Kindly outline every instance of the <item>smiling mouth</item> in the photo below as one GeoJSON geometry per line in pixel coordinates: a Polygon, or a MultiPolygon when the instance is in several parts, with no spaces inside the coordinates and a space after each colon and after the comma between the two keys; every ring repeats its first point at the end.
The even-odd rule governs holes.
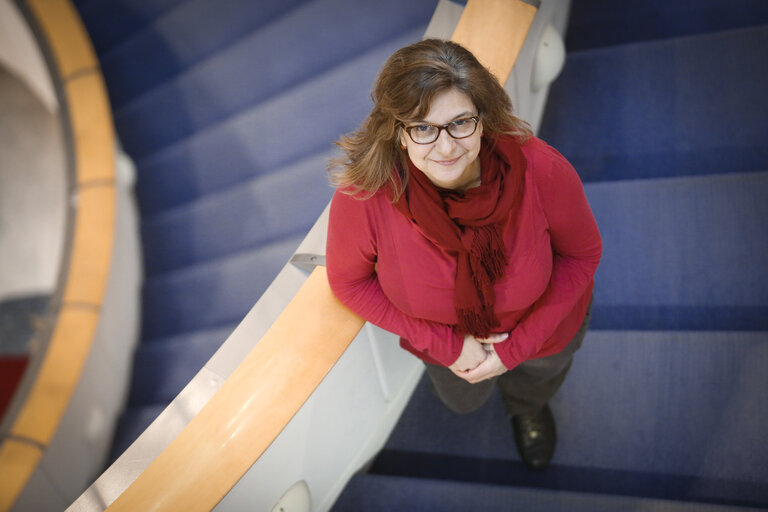
{"type": "Polygon", "coordinates": [[[450,160],[435,160],[435,162],[441,165],[445,166],[449,166],[454,164],[462,157],[460,156],[450,160]]]}

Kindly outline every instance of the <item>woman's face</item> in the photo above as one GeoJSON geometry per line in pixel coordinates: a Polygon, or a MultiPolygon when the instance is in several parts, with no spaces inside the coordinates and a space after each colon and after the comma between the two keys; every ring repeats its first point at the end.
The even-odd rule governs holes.
{"type": "MultiPolygon", "coordinates": [[[[478,157],[481,145],[482,121],[471,136],[456,140],[445,130],[441,130],[437,140],[428,144],[416,144],[403,129],[400,136],[401,144],[405,146],[409,156],[414,165],[426,175],[435,186],[443,188],[463,191],[480,184],[480,167],[478,157]]],[[[419,121],[437,125],[443,125],[459,119],[478,115],[477,109],[469,97],[458,89],[450,89],[435,96],[425,119],[419,121]]],[[[416,126],[420,122],[412,122],[406,126],[416,126]]]]}

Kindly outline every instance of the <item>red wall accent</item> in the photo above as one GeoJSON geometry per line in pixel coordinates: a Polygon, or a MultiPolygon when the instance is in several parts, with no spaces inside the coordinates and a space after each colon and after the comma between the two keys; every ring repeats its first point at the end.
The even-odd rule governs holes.
{"type": "Polygon", "coordinates": [[[19,355],[15,356],[0,356],[0,419],[1,421],[7,408],[11,401],[25,370],[28,363],[28,356],[24,355],[19,355]]]}

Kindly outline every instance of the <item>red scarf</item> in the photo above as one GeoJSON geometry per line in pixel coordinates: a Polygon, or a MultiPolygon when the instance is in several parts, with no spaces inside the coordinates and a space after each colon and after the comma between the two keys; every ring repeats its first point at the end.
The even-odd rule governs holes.
{"type": "Polygon", "coordinates": [[[502,235],[504,227],[518,214],[527,162],[517,141],[512,136],[501,136],[496,139],[485,137],[479,154],[481,169],[481,185],[463,193],[435,187],[428,178],[409,161],[409,181],[405,192],[395,204],[396,208],[408,218],[416,222],[426,235],[440,246],[457,255],[457,270],[455,282],[454,303],[458,319],[458,328],[461,332],[485,339],[500,324],[494,312],[495,296],[493,285],[504,275],[507,262],[506,252],[502,235]]]}

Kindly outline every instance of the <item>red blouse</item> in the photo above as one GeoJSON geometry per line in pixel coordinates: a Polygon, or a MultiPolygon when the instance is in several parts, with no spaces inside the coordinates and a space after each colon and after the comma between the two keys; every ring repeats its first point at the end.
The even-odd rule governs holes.
{"type": "MultiPolygon", "coordinates": [[[[602,248],[601,238],[578,175],[562,155],[539,139],[533,137],[521,148],[528,162],[521,209],[514,223],[506,223],[503,234],[509,259],[504,277],[495,284],[495,312],[501,324],[498,332],[510,332],[509,339],[494,346],[503,363],[510,369],[527,360],[555,354],[566,346],[582,324],[592,294],[593,277],[600,260],[602,248]]],[[[369,198],[361,199],[336,191],[331,204],[327,245],[327,270],[331,288],[341,302],[368,321],[400,336],[402,346],[427,362],[449,366],[460,356],[464,336],[453,328],[457,322],[453,298],[457,258],[431,241],[417,226],[395,209],[387,195],[381,190],[369,198]]]]}

